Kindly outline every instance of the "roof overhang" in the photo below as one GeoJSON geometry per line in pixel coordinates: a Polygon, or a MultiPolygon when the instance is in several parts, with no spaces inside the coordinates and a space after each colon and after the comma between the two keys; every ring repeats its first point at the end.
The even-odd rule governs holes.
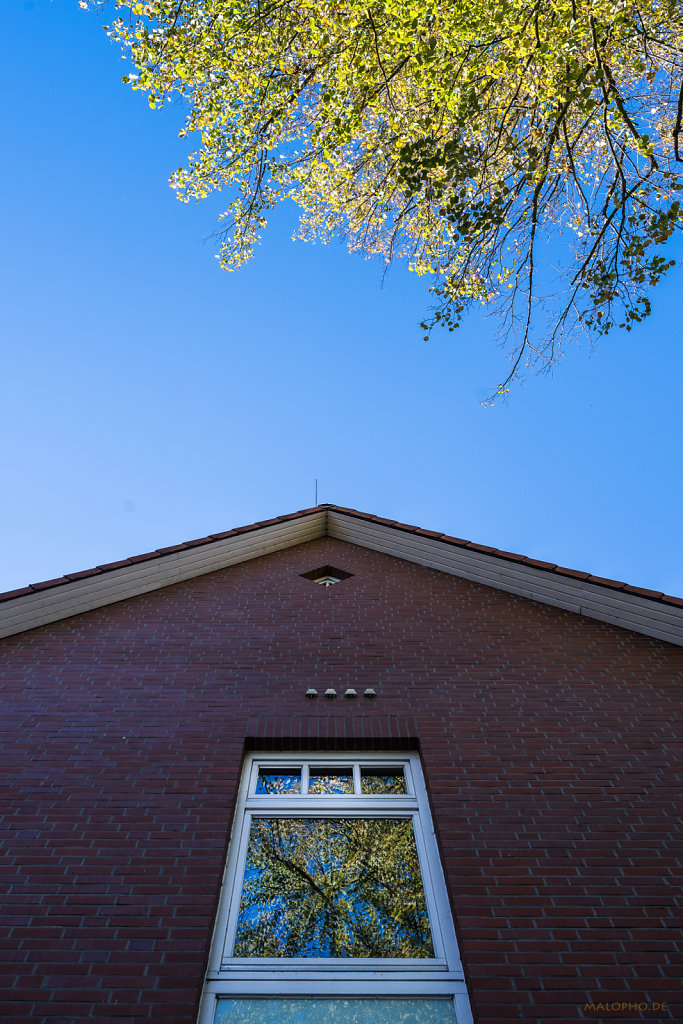
{"type": "Polygon", "coordinates": [[[5,637],[146,593],[278,551],[327,536],[387,554],[459,577],[683,646],[683,600],[572,570],[414,527],[335,506],[318,507],[178,545],[0,595],[0,637],[5,637]]]}

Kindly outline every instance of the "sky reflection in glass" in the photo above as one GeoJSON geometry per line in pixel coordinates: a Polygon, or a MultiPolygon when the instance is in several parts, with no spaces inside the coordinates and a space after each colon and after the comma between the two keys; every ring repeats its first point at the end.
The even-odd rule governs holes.
{"type": "Polygon", "coordinates": [[[430,958],[434,956],[425,898],[411,819],[407,818],[254,818],[251,825],[234,951],[235,957],[410,958],[430,958]]]}
{"type": "Polygon", "coordinates": [[[222,998],[218,1000],[214,1024],[457,1024],[452,998],[396,998],[378,997],[344,999],[330,998],[222,998]]]}
{"type": "Polygon", "coordinates": [[[296,794],[301,792],[301,770],[297,768],[261,767],[259,771],[255,794],[262,795],[273,795],[296,794]]]}

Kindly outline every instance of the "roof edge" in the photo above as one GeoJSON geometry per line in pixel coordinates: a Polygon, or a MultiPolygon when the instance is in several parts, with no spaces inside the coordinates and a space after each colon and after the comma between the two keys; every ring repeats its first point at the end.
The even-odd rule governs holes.
{"type": "Polygon", "coordinates": [[[415,562],[427,567],[564,610],[678,645],[683,645],[683,600],[674,598],[664,601],[665,595],[583,573],[446,535],[342,508],[334,507],[328,510],[328,536],[415,562]]]}
{"type": "Polygon", "coordinates": [[[320,505],[296,512],[232,529],[189,541],[161,548],[73,573],[68,573],[60,577],[28,585],[24,587],[0,593],[0,603],[14,598],[31,594],[55,587],[59,587],[74,581],[98,576],[124,567],[159,558],[167,554],[197,548],[216,541],[251,532],[276,523],[282,523],[318,512],[332,506],[320,505]]]}
{"type": "Polygon", "coordinates": [[[337,505],[324,504],[98,566],[0,594],[0,638],[160,588],[313,539],[329,536],[373,549],[499,589],[675,643],[683,645],[683,599],[609,579],[337,505]]]}
{"type": "Polygon", "coordinates": [[[197,540],[175,545],[36,584],[0,595],[0,638],[136,596],[267,554],[325,536],[327,531],[327,505],[308,509],[212,535],[197,540]]]}
{"type": "Polygon", "coordinates": [[[678,608],[683,608],[683,598],[644,588],[632,586],[622,581],[618,581],[536,559],[520,554],[499,549],[445,534],[358,511],[347,507],[329,505],[325,507],[339,514],[349,516],[419,536],[432,538],[453,546],[486,554],[518,564],[523,564],[562,576],[585,581],[595,585],[653,600],[671,604],[678,608]]]}

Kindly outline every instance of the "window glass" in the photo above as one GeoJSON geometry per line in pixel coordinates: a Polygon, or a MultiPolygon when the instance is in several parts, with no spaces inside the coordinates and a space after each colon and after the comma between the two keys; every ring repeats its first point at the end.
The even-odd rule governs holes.
{"type": "Polygon", "coordinates": [[[235,957],[378,958],[432,958],[434,954],[425,897],[411,818],[252,818],[234,949],[235,957]]]}
{"type": "Polygon", "coordinates": [[[468,1000],[418,756],[413,754],[338,752],[248,754],[240,788],[198,1024],[472,1024],[468,1000]]]}
{"type": "Polygon", "coordinates": [[[327,794],[332,795],[353,794],[354,790],[353,779],[353,772],[351,767],[344,767],[330,766],[323,768],[312,767],[310,768],[309,783],[309,794],[327,794]]]}
{"type": "Polygon", "coordinates": [[[335,998],[222,998],[218,1000],[214,1024],[457,1024],[452,998],[388,998],[376,997],[343,999],[335,998]]]}
{"type": "Polygon", "coordinates": [[[374,794],[407,794],[406,783],[402,766],[385,766],[369,765],[360,767],[361,781],[361,791],[363,795],[374,794]]]}
{"type": "Polygon", "coordinates": [[[256,794],[280,795],[301,793],[301,770],[297,768],[260,767],[258,775],[256,789],[256,794]]]}

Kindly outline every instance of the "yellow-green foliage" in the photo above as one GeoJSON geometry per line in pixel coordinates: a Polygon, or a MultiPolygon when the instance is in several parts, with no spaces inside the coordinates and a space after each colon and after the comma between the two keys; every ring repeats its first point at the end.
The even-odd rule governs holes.
{"type": "Polygon", "coordinates": [[[301,236],[323,240],[342,233],[353,248],[386,258],[406,257],[416,273],[433,275],[437,305],[425,329],[440,321],[452,329],[472,302],[488,303],[501,314],[503,332],[516,338],[512,377],[525,362],[552,363],[561,338],[579,326],[605,333],[614,323],[628,327],[650,311],[647,291],[671,264],[659,250],[682,220],[676,193],[681,189],[683,76],[683,11],[674,0],[342,0],[140,0],[118,4],[124,14],[108,30],[127,50],[137,73],[126,77],[136,89],[147,90],[152,107],[179,92],[190,104],[185,133],[199,142],[186,167],[175,172],[171,182],[182,200],[197,199],[225,186],[236,188],[219,250],[223,266],[234,269],[249,257],[272,205],[289,197],[301,207],[301,236]],[[562,231],[565,237],[548,258],[547,238],[562,231]],[[544,290],[555,300],[538,302],[544,290]]]}

